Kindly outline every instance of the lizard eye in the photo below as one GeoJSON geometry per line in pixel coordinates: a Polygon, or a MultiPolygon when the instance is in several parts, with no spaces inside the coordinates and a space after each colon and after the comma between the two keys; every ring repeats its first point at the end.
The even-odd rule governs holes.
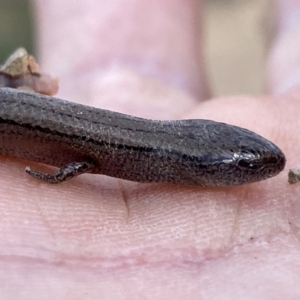
{"type": "Polygon", "coordinates": [[[253,170],[257,170],[261,168],[261,165],[253,162],[254,161],[249,161],[242,159],[238,161],[238,166],[240,166],[240,167],[249,169],[253,170]]]}

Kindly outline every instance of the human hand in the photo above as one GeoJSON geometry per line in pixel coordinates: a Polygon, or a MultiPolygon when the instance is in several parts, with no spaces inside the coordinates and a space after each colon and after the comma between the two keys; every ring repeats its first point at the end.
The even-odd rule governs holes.
{"type": "MultiPolygon", "coordinates": [[[[286,64],[292,58],[286,54],[288,49],[298,49],[296,31],[292,29],[283,36],[278,35],[270,60],[269,77],[270,94],[262,97],[226,97],[203,102],[208,96],[205,81],[204,67],[196,45],[201,37],[197,35],[198,14],[196,1],[110,1],[103,4],[98,1],[36,1],[43,71],[61,77],[60,97],[90,105],[144,117],[160,119],[205,118],[237,125],[254,131],[276,143],[284,152],[288,160],[286,170],[271,180],[239,187],[212,189],[159,184],[139,184],[96,175],[84,175],[60,185],[48,185],[26,176],[24,169],[28,162],[5,157],[1,158],[2,214],[2,295],[8,295],[6,299],[101,299],[291,299],[300,295],[297,283],[299,279],[297,201],[300,187],[287,184],[287,169],[299,163],[297,124],[299,117],[299,92],[296,79],[290,80],[300,62],[292,53],[293,64],[286,64]],[[294,83],[295,88],[283,94],[288,82],[294,83]],[[282,96],[274,96],[279,90],[282,96]]],[[[281,1],[280,27],[289,19],[287,7],[296,3],[281,1]]]]}

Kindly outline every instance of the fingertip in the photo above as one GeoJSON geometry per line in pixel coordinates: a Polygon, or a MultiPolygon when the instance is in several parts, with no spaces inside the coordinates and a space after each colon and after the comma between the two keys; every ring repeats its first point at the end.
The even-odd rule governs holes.
{"type": "Polygon", "coordinates": [[[274,39],[273,45],[270,51],[267,67],[268,77],[268,89],[272,94],[277,95],[282,94],[294,87],[300,86],[300,49],[299,45],[300,41],[300,1],[292,0],[277,0],[276,5],[276,16],[277,30],[274,39]]]}

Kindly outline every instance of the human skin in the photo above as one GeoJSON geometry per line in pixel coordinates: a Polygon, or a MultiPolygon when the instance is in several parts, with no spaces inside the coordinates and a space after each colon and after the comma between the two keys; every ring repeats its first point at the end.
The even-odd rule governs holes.
{"type": "Polygon", "coordinates": [[[160,119],[203,118],[226,122],[253,130],[277,144],[287,156],[287,168],[276,177],[259,183],[237,187],[214,189],[162,184],[139,184],[97,175],[84,175],[59,185],[49,185],[27,176],[24,171],[27,165],[39,170],[50,170],[34,163],[1,156],[0,181],[2,192],[0,212],[1,235],[0,288],[1,299],[251,299],[300,299],[299,197],[300,185],[287,184],[287,170],[300,164],[299,142],[300,92],[299,84],[300,48],[300,19],[293,16],[300,7],[300,1],[278,1],[278,29],[268,62],[268,94],[260,97],[233,96],[210,99],[206,85],[198,32],[201,8],[196,0],[150,0],[106,1],[36,0],[37,29],[42,71],[61,77],[61,86],[59,96],[73,101],[144,117],[160,119]]]}

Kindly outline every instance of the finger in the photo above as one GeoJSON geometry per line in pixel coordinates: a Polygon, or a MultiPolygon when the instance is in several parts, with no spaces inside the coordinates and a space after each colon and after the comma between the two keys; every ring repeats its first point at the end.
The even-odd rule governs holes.
{"type": "Polygon", "coordinates": [[[300,53],[299,49],[300,37],[300,0],[277,0],[276,3],[276,35],[274,38],[273,48],[271,49],[268,63],[268,87],[271,93],[276,94],[281,94],[294,87],[300,87],[300,53]]]}
{"type": "Polygon", "coordinates": [[[200,58],[199,23],[200,10],[198,1],[154,1],[149,0],[143,1],[133,0],[124,2],[119,0],[105,2],[89,1],[87,6],[86,1],[64,1],[64,9],[61,8],[61,1],[55,0],[45,2],[36,0],[36,4],[39,26],[38,39],[44,68],[61,77],[61,95],[77,101],[88,101],[92,105],[99,105],[105,108],[115,109],[120,107],[123,112],[125,106],[130,102],[129,111],[133,110],[136,105],[144,113],[144,107],[151,109],[151,105],[158,108],[151,114],[157,118],[157,113],[176,107],[178,111],[194,102],[193,97],[200,99],[206,96],[205,78],[200,58]],[[184,92],[178,96],[174,90],[184,92]],[[169,94],[175,100],[169,101],[169,94]]]}

